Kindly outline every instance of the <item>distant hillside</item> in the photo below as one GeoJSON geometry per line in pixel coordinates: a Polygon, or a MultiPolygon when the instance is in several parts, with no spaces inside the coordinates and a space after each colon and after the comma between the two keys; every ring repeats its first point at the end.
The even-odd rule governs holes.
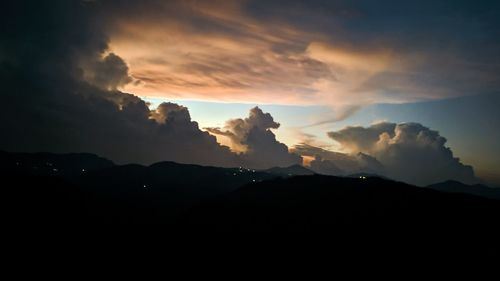
{"type": "Polygon", "coordinates": [[[4,172],[37,175],[73,176],[82,174],[86,172],[104,169],[105,168],[113,167],[115,164],[111,161],[93,154],[87,153],[56,154],[52,153],[12,153],[0,151],[0,169],[4,172]]]}
{"type": "Polygon", "coordinates": [[[361,179],[314,175],[271,180],[248,185],[224,196],[193,208],[184,218],[185,227],[200,230],[243,231],[362,231],[362,233],[378,230],[385,233],[406,229],[425,230],[429,231],[458,229],[491,230],[497,228],[492,222],[496,221],[500,215],[500,201],[486,199],[463,194],[450,194],[378,178],[361,179]]]}
{"type": "Polygon", "coordinates": [[[445,182],[434,184],[427,186],[429,188],[445,192],[460,193],[472,194],[475,195],[488,198],[500,199],[500,189],[496,188],[491,188],[487,186],[479,184],[471,185],[464,184],[460,182],[451,180],[445,182]]]}
{"type": "MultiPolygon", "coordinates": [[[[19,153],[0,153],[0,175],[5,186],[9,186],[7,198],[12,197],[10,202],[31,202],[32,211],[41,214],[45,213],[42,206],[47,206],[48,202],[55,209],[60,204],[61,213],[65,213],[66,205],[76,198],[75,206],[79,206],[82,201],[96,222],[125,223],[170,223],[176,214],[204,200],[214,198],[226,192],[232,191],[246,184],[274,178],[278,175],[241,168],[223,168],[162,162],[147,166],[134,164],[124,165],[115,165],[110,161],[91,154],[61,154],[39,153],[35,154],[19,153]],[[68,190],[61,188],[66,185],[68,190]],[[72,193],[69,197],[66,192],[72,193]]],[[[58,217],[51,213],[52,218],[58,217]]]]}
{"type": "Polygon", "coordinates": [[[32,154],[0,153],[0,174],[2,198],[7,222],[23,227],[63,228],[69,226],[83,227],[102,225],[129,224],[150,224],[177,230],[227,230],[260,231],[283,230],[289,231],[330,230],[334,231],[342,228],[365,229],[377,228],[386,230],[404,227],[418,227],[429,230],[441,227],[462,227],[478,230],[489,227],[499,216],[500,201],[464,194],[453,194],[413,186],[377,177],[340,177],[313,175],[289,176],[294,173],[310,173],[307,169],[299,166],[258,171],[241,168],[222,168],[162,162],[147,166],[133,164],[117,166],[110,161],[91,154],[32,154]]]}
{"type": "Polygon", "coordinates": [[[384,176],[378,175],[379,174],[366,173],[362,172],[364,173],[357,173],[348,175],[347,177],[352,178],[380,178],[390,180],[390,179],[384,176]]]}
{"type": "Polygon", "coordinates": [[[314,172],[300,165],[291,165],[293,166],[285,167],[276,167],[261,171],[268,173],[276,175],[285,176],[285,177],[301,175],[311,175],[315,174],[314,172]]]}
{"type": "Polygon", "coordinates": [[[117,166],[102,170],[88,173],[70,181],[81,186],[86,190],[103,197],[121,201],[145,209],[156,209],[155,213],[165,217],[170,217],[174,214],[204,200],[213,198],[223,193],[232,191],[246,184],[253,182],[258,182],[277,177],[271,174],[240,168],[221,168],[182,164],[171,162],[160,162],[150,166],[130,165],[117,166]]]}

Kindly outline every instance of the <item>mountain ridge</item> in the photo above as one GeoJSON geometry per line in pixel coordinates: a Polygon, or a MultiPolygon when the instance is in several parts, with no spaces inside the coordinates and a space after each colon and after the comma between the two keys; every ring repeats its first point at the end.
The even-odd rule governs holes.
{"type": "Polygon", "coordinates": [[[500,199],[500,188],[494,188],[481,184],[476,184],[470,185],[454,180],[446,181],[429,185],[426,187],[436,190],[452,193],[464,193],[489,198],[500,199]]]}

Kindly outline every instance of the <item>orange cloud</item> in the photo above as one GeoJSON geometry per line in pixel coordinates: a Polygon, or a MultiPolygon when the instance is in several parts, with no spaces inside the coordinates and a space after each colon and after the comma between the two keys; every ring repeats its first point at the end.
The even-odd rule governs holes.
{"type": "Polygon", "coordinates": [[[128,84],[123,90],[145,96],[225,102],[236,102],[313,105],[328,105],[336,107],[336,112],[350,112],[353,105],[359,106],[375,102],[403,102],[450,96],[449,92],[436,88],[430,90],[415,82],[419,74],[411,70],[422,58],[414,54],[400,54],[389,47],[368,47],[358,48],[341,41],[335,42],[329,35],[301,30],[283,22],[267,23],[248,16],[242,10],[240,1],[219,5],[213,3],[186,1],[175,8],[181,16],[142,18],[128,18],[119,20],[111,35],[110,42],[111,50],[124,58],[129,65],[132,76],[142,82],[128,84]]]}

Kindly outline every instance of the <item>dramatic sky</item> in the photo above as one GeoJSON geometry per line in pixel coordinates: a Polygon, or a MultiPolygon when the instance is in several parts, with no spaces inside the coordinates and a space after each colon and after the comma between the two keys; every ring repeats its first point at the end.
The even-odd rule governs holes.
{"type": "Polygon", "coordinates": [[[500,4],[496,1],[383,1],[298,0],[276,1],[237,0],[233,1],[87,0],[23,1],[1,1],[0,77],[2,100],[0,149],[12,151],[94,152],[120,163],[135,162],[146,164],[164,160],[207,165],[259,168],[303,164],[320,173],[336,175],[370,172],[421,185],[451,179],[500,185],[500,74],[500,4]]]}

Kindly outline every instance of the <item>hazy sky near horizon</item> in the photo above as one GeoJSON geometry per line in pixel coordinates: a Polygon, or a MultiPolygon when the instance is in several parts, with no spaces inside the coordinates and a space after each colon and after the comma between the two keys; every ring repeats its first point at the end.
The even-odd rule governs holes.
{"type": "Polygon", "coordinates": [[[367,171],[382,165],[397,177],[396,167],[401,163],[440,163],[435,167],[451,177],[470,178],[469,164],[480,178],[500,185],[500,137],[498,127],[500,123],[500,5],[499,1],[287,0],[262,1],[254,0],[142,0],[56,0],[50,3],[25,0],[5,3],[0,50],[0,80],[4,86],[3,129],[8,137],[0,142],[0,149],[21,150],[91,151],[126,161],[148,162],[162,160],[225,166],[245,164],[255,167],[295,164],[305,157],[324,166],[338,160],[330,152],[346,153],[359,170],[367,171]]]}

